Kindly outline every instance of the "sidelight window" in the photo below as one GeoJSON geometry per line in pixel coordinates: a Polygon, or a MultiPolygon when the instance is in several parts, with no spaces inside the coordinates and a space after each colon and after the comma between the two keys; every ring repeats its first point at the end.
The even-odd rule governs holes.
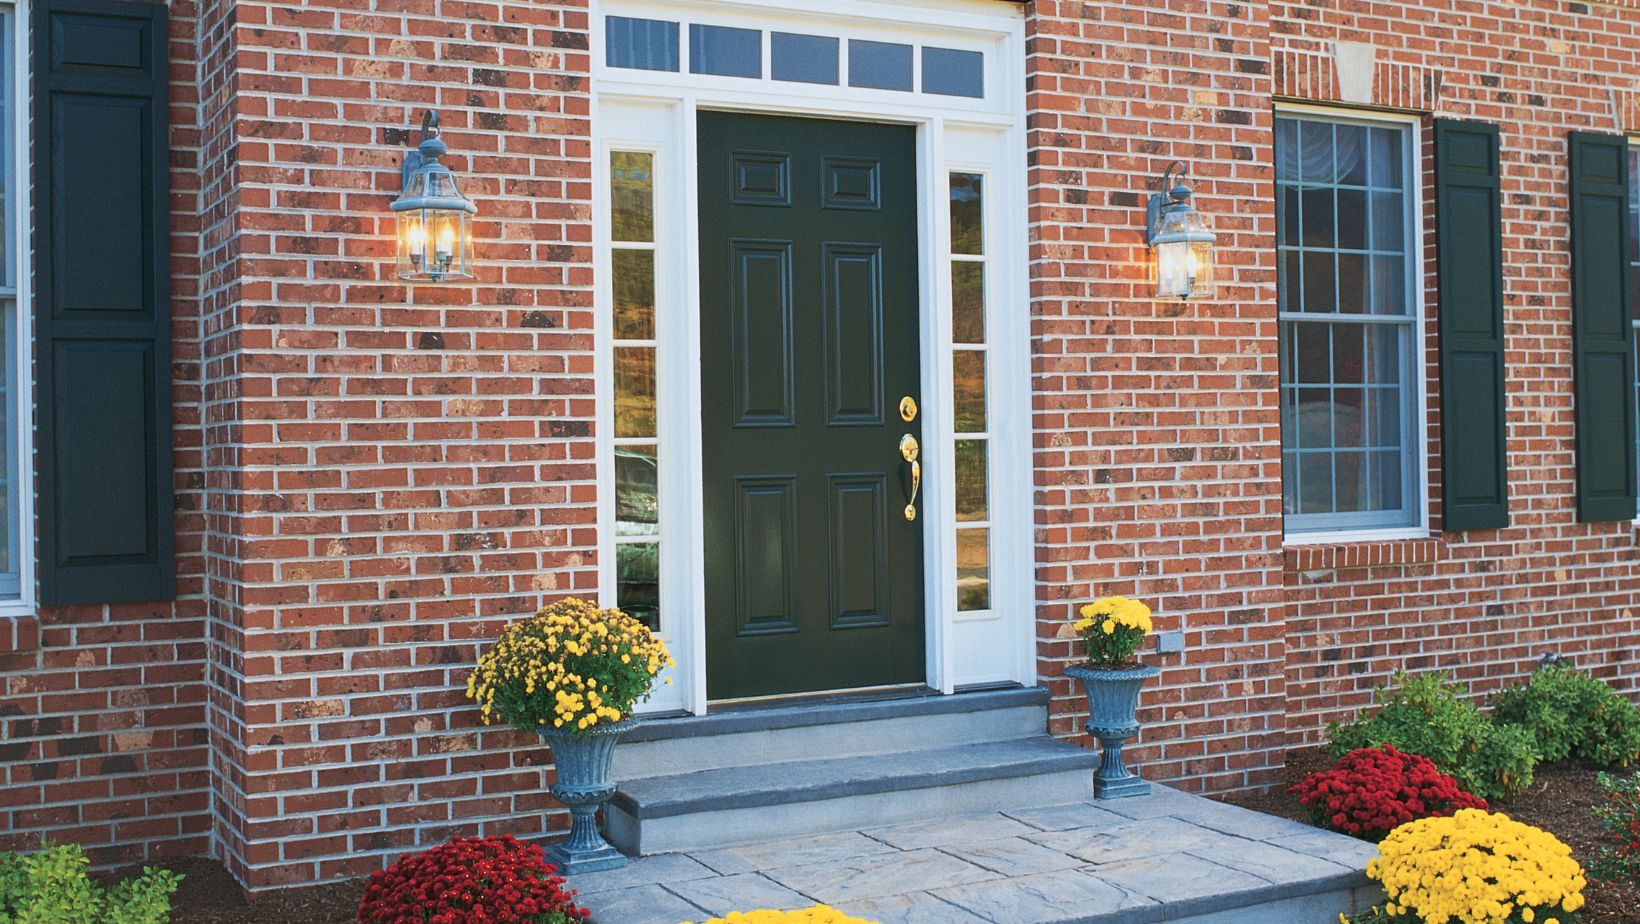
{"type": "Polygon", "coordinates": [[[967,611],[991,609],[990,584],[989,438],[987,407],[987,370],[989,354],[986,319],[986,244],[984,232],[984,176],[974,173],[954,172],[949,175],[952,362],[952,406],[955,436],[954,456],[956,509],[957,589],[958,610],[967,611]]]}
{"type": "Polygon", "coordinates": [[[1276,120],[1277,224],[1282,436],[1283,507],[1287,533],[1411,527],[1420,523],[1420,359],[1416,354],[1419,256],[1413,219],[1418,175],[1411,158],[1412,132],[1406,124],[1313,116],[1279,115],[1276,120]]]}
{"type": "Polygon", "coordinates": [[[616,605],[654,628],[659,628],[659,568],[660,554],[655,309],[656,273],[654,156],[651,152],[617,151],[610,154],[611,273],[613,297],[614,433],[616,605]]]}
{"type": "Polygon", "coordinates": [[[0,496],[0,602],[21,598],[24,548],[21,481],[20,422],[28,419],[20,402],[28,399],[21,373],[28,367],[19,358],[20,297],[18,263],[27,237],[19,233],[19,176],[14,157],[19,131],[26,131],[27,110],[19,104],[15,85],[17,28],[15,9],[0,5],[0,215],[5,227],[0,233],[0,370],[0,496]]]}

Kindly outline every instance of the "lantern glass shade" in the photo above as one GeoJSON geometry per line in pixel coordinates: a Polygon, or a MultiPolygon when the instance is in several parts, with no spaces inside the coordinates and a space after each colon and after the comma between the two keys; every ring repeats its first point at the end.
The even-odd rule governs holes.
{"type": "Polygon", "coordinates": [[[419,149],[419,158],[408,162],[402,192],[390,207],[397,215],[396,271],[399,278],[410,282],[433,283],[461,282],[473,279],[473,248],[471,219],[477,207],[461,194],[453,174],[438,159],[445,150],[444,143],[435,136],[423,141],[419,149]]]}
{"type": "Polygon", "coordinates": [[[397,275],[402,279],[415,282],[452,282],[473,279],[471,228],[470,217],[466,211],[456,209],[423,208],[397,212],[397,275]]]}
{"type": "Polygon", "coordinates": [[[1156,298],[1211,298],[1215,293],[1213,247],[1215,236],[1208,228],[1202,215],[1186,203],[1176,203],[1166,208],[1151,242],[1156,259],[1156,298]]]}

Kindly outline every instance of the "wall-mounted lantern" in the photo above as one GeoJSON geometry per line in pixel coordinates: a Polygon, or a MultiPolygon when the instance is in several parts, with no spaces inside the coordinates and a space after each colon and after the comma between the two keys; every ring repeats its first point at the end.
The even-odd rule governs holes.
{"type": "Polygon", "coordinates": [[[471,226],[470,217],[477,212],[476,206],[460,194],[453,173],[438,160],[449,149],[440,137],[438,113],[430,110],[423,116],[419,148],[407,154],[403,163],[400,195],[390,206],[397,215],[397,276],[410,282],[441,283],[465,281],[473,279],[471,226]]]}
{"type": "Polygon", "coordinates": [[[1175,161],[1160,178],[1163,192],[1154,194],[1149,198],[1147,214],[1147,241],[1155,254],[1156,298],[1212,297],[1215,291],[1213,253],[1215,235],[1207,226],[1204,216],[1191,204],[1192,190],[1184,181],[1185,166],[1175,161]]]}

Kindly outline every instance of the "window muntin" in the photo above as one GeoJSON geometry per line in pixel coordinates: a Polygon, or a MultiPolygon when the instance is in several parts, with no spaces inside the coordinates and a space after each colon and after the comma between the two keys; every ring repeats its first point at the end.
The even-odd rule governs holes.
{"type": "Polygon", "coordinates": [[[610,154],[611,268],[613,303],[613,349],[616,605],[653,628],[659,629],[659,571],[660,555],[658,427],[656,393],[658,350],[655,329],[656,255],[654,210],[655,196],[655,156],[651,152],[615,151],[610,154]]]}
{"type": "Polygon", "coordinates": [[[985,319],[985,285],[986,258],[983,235],[985,178],[978,173],[952,172],[949,176],[949,190],[952,297],[952,407],[954,426],[954,478],[956,507],[957,599],[959,612],[991,609],[989,486],[989,448],[986,375],[989,351],[985,319]]]}
{"type": "Polygon", "coordinates": [[[1280,324],[1283,503],[1286,531],[1292,533],[1415,526],[1420,521],[1416,414],[1420,377],[1415,349],[1417,258],[1413,225],[1415,191],[1410,188],[1412,131],[1405,125],[1309,115],[1280,115],[1276,119],[1278,298],[1280,324]]]}

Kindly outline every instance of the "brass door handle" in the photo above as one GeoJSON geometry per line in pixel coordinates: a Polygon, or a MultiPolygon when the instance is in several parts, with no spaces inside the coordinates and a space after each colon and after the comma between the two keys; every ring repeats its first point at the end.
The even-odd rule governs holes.
{"type": "Polygon", "coordinates": [[[920,489],[921,467],[918,459],[920,447],[915,437],[908,433],[902,436],[899,445],[899,449],[903,459],[911,466],[911,482],[910,497],[904,509],[904,516],[907,521],[915,521],[917,514],[915,503],[920,489]]]}

